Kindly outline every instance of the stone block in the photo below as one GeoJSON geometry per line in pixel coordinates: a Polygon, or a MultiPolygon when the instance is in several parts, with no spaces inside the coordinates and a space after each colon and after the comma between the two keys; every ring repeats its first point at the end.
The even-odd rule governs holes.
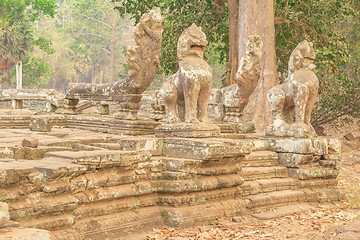
{"type": "Polygon", "coordinates": [[[288,153],[280,153],[278,154],[279,160],[279,164],[283,166],[294,168],[296,168],[304,164],[311,163],[317,158],[313,155],[311,154],[306,154],[288,153]]]}
{"type": "Polygon", "coordinates": [[[180,158],[194,159],[203,160],[220,160],[224,158],[235,158],[250,153],[252,148],[252,142],[243,140],[221,139],[206,139],[184,138],[165,138],[164,141],[163,155],[167,157],[180,158]]]}
{"type": "Polygon", "coordinates": [[[236,129],[238,133],[251,133],[255,132],[255,127],[254,123],[250,122],[248,122],[242,121],[244,122],[235,123],[236,129]]]}
{"type": "Polygon", "coordinates": [[[145,137],[127,137],[120,140],[119,141],[120,146],[120,150],[129,151],[148,151],[154,156],[158,156],[162,155],[163,145],[163,139],[159,138],[145,137]]]}
{"type": "Polygon", "coordinates": [[[352,133],[346,133],[348,134],[344,135],[344,138],[349,141],[356,141],[356,139],[352,133]]]}
{"type": "Polygon", "coordinates": [[[4,231],[5,232],[0,232],[0,239],[4,239],[21,240],[50,240],[50,232],[45,230],[30,228],[11,228],[4,231]]]}
{"type": "Polygon", "coordinates": [[[327,139],[328,143],[328,146],[329,154],[339,154],[341,153],[342,143],[340,139],[329,138],[327,139]]]}
{"type": "Polygon", "coordinates": [[[338,170],[321,167],[316,167],[306,166],[308,167],[296,168],[288,168],[288,170],[289,176],[298,179],[302,180],[311,179],[323,178],[326,179],[336,178],[338,176],[339,172],[338,170]]]}
{"type": "Polygon", "coordinates": [[[0,203],[0,227],[4,224],[10,220],[9,209],[9,207],[7,203],[1,202],[0,203]]]}
{"type": "Polygon", "coordinates": [[[155,128],[154,130],[157,137],[173,137],[196,138],[201,138],[218,137],[220,134],[220,128],[217,126],[213,124],[209,123],[199,123],[195,124],[191,123],[177,123],[175,124],[163,124],[155,128]]]}
{"type": "Polygon", "coordinates": [[[109,109],[110,109],[108,104],[100,104],[99,107],[99,113],[102,115],[109,115],[109,109]]]}
{"type": "Polygon", "coordinates": [[[271,138],[269,139],[270,143],[270,150],[282,153],[295,153],[304,154],[323,155],[328,154],[328,143],[327,139],[323,138],[271,138]]]}
{"type": "Polygon", "coordinates": [[[34,148],[38,147],[39,142],[37,138],[33,137],[25,137],[22,142],[22,146],[25,147],[34,148]]]}
{"type": "Polygon", "coordinates": [[[50,132],[52,127],[52,125],[48,118],[47,118],[43,116],[34,116],[30,118],[30,130],[34,131],[43,132],[50,132]]]}

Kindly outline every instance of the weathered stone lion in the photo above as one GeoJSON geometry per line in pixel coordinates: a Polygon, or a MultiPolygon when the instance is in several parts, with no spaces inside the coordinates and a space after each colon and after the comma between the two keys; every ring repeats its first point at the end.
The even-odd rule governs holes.
{"type": "Polygon", "coordinates": [[[222,100],[224,107],[224,122],[241,122],[241,116],[243,115],[243,111],[246,105],[248,104],[249,98],[254,91],[257,85],[260,78],[261,72],[261,60],[263,52],[263,43],[261,39],[258,35],[250,35],[246,47],[246,51],[244,56],[240,60],[238,69],[236,75],[236,83],[227,87],[222,88],[222,100]]]}
{"type": "Polygon", "coordinates": [[[162,85],[161,94],[164,100],[166,112],[166,118],[168,123],[175,123],[180,121],[180,119],[188,123],[206,122],[208,121],[207,112],[207,108],[212,86],[212,71],[209,65],[203,58],[204,52],[207,45],[206,35],[199,27],[194,24],[183,32],[178,41],[177,50],[177,54],[179,62],[179,69],[177,73],[168,78],[168,80],[162,85]],[[176,113],[178,109],[179,115],[176,113]]]}
{"type": "Polygon", "coordinates": [[[311,112],[315,103],[318,91],[319,83],[318,79],[314,72],[316,67],[313,63],[315,58],[315,51],[313,47],[313,43],[304,40],[295,48],[290,57],[288,68],[288,77],[284,83],[274,87],[269,91],[268,96],[273,114],[274,118],[274,123],[267,128],[266,135],[279,136],[308,137],[316,136],[314,129],[310,123],[311,112]]]}

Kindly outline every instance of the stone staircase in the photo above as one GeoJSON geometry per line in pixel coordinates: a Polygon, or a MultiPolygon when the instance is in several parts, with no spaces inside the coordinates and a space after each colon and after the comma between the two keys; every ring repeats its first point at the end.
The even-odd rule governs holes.
{"type": "Polygon", "coordinates": [[[29,228],[19,227],[19,223],[10,220],[9,209],[8,203],[0,202],[0,239],[4,239],[23,240],[27,239],[32,240],[50,240],[50,234],[48,231],[39,229],[29,228]]]}
{"type": "Polygon", "coordinates": [[[246,205],[250,212],[252,213],[261,211],[284,205],[294,204],[305,201],[305,193],[299,189],[297,180],[288,176],[288,170],[285,166],[280,166],[278,162],[278,153],[266,150],[264,151],[255,151],[250,154],[245,156],[245,158],[242,162],[243,169],[242,170],[241,175],[244,179],[244,183],[241,187],[243,191],[243,195],[246,200],[246,205]]]}
{"type": "MultiPolygon", "coordinates": [[[[0,133],[0,191],[1,201],[8,203],[11,219],[18,222],[25,228],[38,228],[51,231],[52,239],[58,240],[69,239],[115,239],[130,233],[147,230],[165,225],[183,227],[209,223],[217,218],[238,216],[249,214],[262,218],[259,214],[267,210],[285,206],[299,209],[299,203],[338,199],[334,171],[336,154],[310,158],[320,159],[318,164],[311,163],[297,164],[279,161],[279,153],[275,152],[266,139],[248,139],[234,135],[229,138],[179,138],[173,137],[159,138],[152,136],[131,136],[104,134],[72,129],[53,129],[48,133],[30,133],[40,140],[37,148],[23,147],[21,142],[27,130],[12,129],[0,133]]],[[[0,213],[0,219],[6,219],[6,214],[0,213]]]]}

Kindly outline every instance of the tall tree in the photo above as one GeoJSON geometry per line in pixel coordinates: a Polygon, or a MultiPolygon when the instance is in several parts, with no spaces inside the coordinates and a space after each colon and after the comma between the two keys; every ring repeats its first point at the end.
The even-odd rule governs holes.
{"type": "Polygon", "coordinates": [[[88,55],[90,53],[92,73],[92,82],[95,81],[100,71],[100,65],[105,65],[104,57],[108,56],[110,68],[109,69],[110,82],[115,82],[115,64],[116,44],[122,37],[122,30],[127,27],[125,23],[118,15],[118,11],[114,9],[118,4],[108,0],[67,0],[63,3],[72,9],[70,24],[67,29],[73,34],[78,41],[78,45],[84,45],[89,48],[88,55]]]}
{"type": "Polygon", "coordinates": [[[25,59],[31,47],[35,42],[33,35],[33,29],[31,24],[38,20],[41,14],[52,16],[55,14],[56,5],[54,0],[0,0],[0,30],[1,28],[0,37],[0,70],[2,70],[4,74],[2,84],[3,88],[9,88],[9,79],[8,75],[11,68],[13,68],[18,61],[25,59]]]}
{"type": "Polygon", "coordinates": [[[0,70],[3,71],[4,75],[2,82],[2,88],[9,88],[9,73],[10,69],[14,67],[19,60],[25,59],[31,44],[32,36],[31,26],[29,25],[26,13],[26,4],[21,0],[1,0],[0,5],[0,70]]]}
{"type": "Polygon", "coordinates": [[[262,73],[256,89],[249,99],[249,103],[244,110],[244,117],[248,120],[253,122],[258,130],[264,130],[272,121],[272,115],[270,106],[267,97],[267,92],[273,87],[279,83],[276,66],[275,39],[274,14],[274,0],[268,0],[256,1],[250,0],[241,0],[239,7],[240,12],[239,13],[239,59],[245,54],[245,50],[248,37],[254,34],[259,35],[262,39],[264,46],[263,45],[264,52],[262,60],[262,73]]]}

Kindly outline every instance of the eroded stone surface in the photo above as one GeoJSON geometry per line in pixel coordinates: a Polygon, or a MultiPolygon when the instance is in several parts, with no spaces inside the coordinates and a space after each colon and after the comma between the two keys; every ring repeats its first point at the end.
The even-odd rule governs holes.
{"type": "Polygon", "coordinates": [[[304,40],[295,48],[290,57],[288,71],[288,76],[284,83],[274,87],[269,91],[268,96],[271,106],[272,111],[274,116],[274,120],[273,124],[267,127],[266,134],[270,136],[301,137],[313,137],[317,136],[313,128],[310,123],[310,116],[317,96],[319,85],[318,79],[314,72],[316,66],[313,64],[315,57],[315,51],[313,47],[313,43],[304,40]]]}
{"type": "Polygon", "coordinates": [[[164,83],[160,92],[164,100],[166,112],[167,123],[176,123],[182,121],[189,123],[208,122],[207,109],[212,86],[212,71],[209,65],[203,58],[206,47],[208,43],[205,33],[197,26],[194,24],[182,33],[178,41],[177,50],[177,56],[179,60],[179,69],[177,73],[172,76],[164,83]]]}
{"type": "Polygon", "coordinates": [[[207,123],[200,123],[196,124],[188,123],[178,123],[174,124],[163,124],[159,126],[154,129],[155,133],[156,136],[161,137],[169,137],[202,138],[217,137],[220,133],[220,128],[217,126],[213,124],[207,123]]]}
{"type": "Polygon", "coordinates": [[[236,74],[236,82],[235,84],[221,89],[222,93],[222,101],[225,111],[223,121],[226,122],[240,122],[242,121],[241,117],[243,113],[243,111],[249,100],[250,95],[254,92],[260,78],[261,70],[261,58],[263,53],[262,46],[263,48],[263,43],[260,37],[256,35],[250,35],[246,47],[246,52],[239,62],[239,67],[236,74]]]}

